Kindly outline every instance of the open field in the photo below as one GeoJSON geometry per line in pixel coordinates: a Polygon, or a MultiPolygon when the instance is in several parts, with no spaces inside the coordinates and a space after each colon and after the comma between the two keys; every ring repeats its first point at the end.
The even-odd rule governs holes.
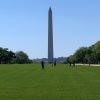
{"type": "Polygon", "coordinates": [[[69,67],[66,65],[60,65],[60,64],[55,67],[53,67],[50,65],[46,65],[46,66],[45,70],[41,70],[41,66],[38,64],[29,64],[31,65],[25,64],[27,65],[0,65],[0,100],[100,100],[100,67],[85,67],[87,66],[81,67],[80,66],[74,67],[69,67]]]}

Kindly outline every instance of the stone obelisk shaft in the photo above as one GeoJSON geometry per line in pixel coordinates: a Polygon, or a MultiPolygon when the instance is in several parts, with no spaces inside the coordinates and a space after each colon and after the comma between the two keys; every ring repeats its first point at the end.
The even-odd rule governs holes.
{"type": "Polygon", "coordinates": [[[53,9],[49,8],[48,17],[48,61],[49,63],[53,63],[53,29],[52,16],[52,10],[53,9]]]}

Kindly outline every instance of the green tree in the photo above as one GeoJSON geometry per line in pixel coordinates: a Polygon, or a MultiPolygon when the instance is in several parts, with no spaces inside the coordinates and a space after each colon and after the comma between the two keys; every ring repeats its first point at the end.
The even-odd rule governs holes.
{"type": "Polygon", "coordinates": [[[68,63],[72,63],[76,62],[76,56],[74,55],[70,55],[72,56],[69,56],[67,60],[68,60],[68,63]]]}
{"type": "Polygon", "coordinates": [[[76,51],[74,55],[76,56],[76,62],[79,63],[84,63],[85,55],[87,54],[88,48],[86,47],[82,47],[76,51]]]}
{"type": "Polygon", "coordinates": [[[8,50],[8,48],[1,48],[0,46],[0,64],[6,64],[11,62],[11,60],[15,57],[15,53],[13,53],[13,52],[8,50]]]}
{"type": "Polygon", "coordinates": [[[16,63],[21,64],[28,63],[29,59],[27,54],[26,53],[22,51],[19,51],[15,53],[16,59],[16,63]]]}
{"type": "Polygon", "coordinates": [[[95,58],[96,63],[99,63],[100,65],[100,41],[98,41],[93,47],[94,58],[95,58]]]}
{"type": "Polygon", "coordinates": [[[69,62],[67,61],[72,61],[73,57],[74,56],[76,61],[76,63],[99,63],[100,65],[100,41],[97,42],[97,43],[89,47],[82,47],[77,50],[74,54],[74,55],[72,55],[68,57],[66,61],[69,62]]]}

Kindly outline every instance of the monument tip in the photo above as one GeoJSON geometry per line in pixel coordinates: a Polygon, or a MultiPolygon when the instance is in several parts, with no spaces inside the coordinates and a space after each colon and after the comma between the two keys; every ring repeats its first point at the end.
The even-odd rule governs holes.
{"type": "Polygon", "coordinates": [[[52,10],[50,5],[49,10],[52,10]]]}

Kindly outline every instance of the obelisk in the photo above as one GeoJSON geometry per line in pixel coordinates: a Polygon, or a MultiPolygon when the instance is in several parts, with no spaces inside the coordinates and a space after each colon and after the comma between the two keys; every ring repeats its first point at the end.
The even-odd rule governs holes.
{"type": "Polygon", "coordinates": [[[53,63],[53,29],[52,16],[52,10],[50,6],[48,14],[48,63],[53,63]]]}

